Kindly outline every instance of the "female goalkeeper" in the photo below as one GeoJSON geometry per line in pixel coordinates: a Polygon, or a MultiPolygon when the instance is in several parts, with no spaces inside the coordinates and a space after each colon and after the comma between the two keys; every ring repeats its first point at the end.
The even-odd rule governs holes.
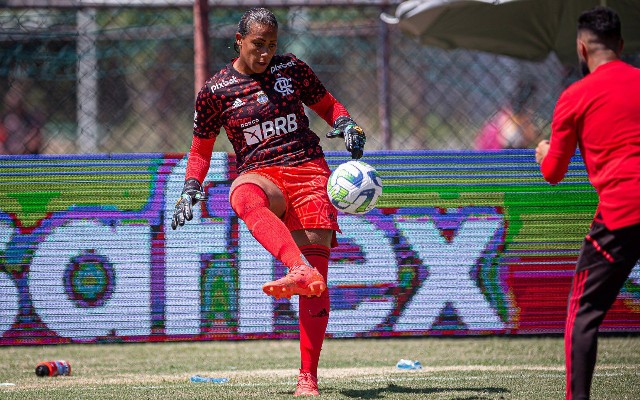
{"type": "Polygon", "coordinates": [[[239,55],[207,81],[197,96],[192,143],[188,159],[184,188],[175,208],[172,223],[173,230],[192,219],[192,207],[205,196],[202,185],[209,167],[215,140],[223,126],[235,151],[239,175],[230,186],[230,205],[261,245],[290,270],[284,277],[264,284],[262,291],[277,298],[299,295],[301,369],[295,395],[318,395],[317,368],[329,316],[329,296],[326,285],[330,248],[336,245],[335,232],[339,230],[336,211],[328,199],[326,185],[330,172],[317,136],[311,129],[303,108],[305,104],[333,127],[326,137],[343,137],[347,149],[355,159],[361,158],[366,138],[363,131],[350,117],[349,113],[326,89],[308,65],[291,54],[277,55],[278,23],[273,13],[264,8],[251,8],[239,20],[234,46],[239,55]]]}

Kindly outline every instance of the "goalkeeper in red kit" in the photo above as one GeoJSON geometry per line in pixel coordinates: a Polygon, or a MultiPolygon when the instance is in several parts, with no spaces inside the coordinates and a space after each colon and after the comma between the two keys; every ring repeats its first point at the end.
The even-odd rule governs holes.
{"type": "Polygon", "coordinates": [[[548,182],[555,184],[562,180],[578,145],[589,177],[599,197],[598,208],[581,248],[569,297],[565,327],[566,400],[588,400],[596,361],[598,329],[640,256],[640,70],[621,61],[620,56],[623,46],[619,16],[611,8],[597,7],[581,14],[578,20],[577,51],[584,78],[570,86],[561,94],[554,111],[550,141],[541,141],[536,150],[536,159],[541,165],[542,174],[548,182]]]}
{"type": "Polygon", "coordinates": [[[239,55],[206,82],[196,99],[193,137],[187,165],[184,188],[175,208],[172,223],[173,230],[192,219],[192,207],[205,197],[202,185],[209,167],[215,140],[223,126],[235,152],[239,176],[232,182],[229,199],[232,208],[261,245],[289,269],[285,277],[263,284],[263,292],[279,299],[299,295],[299,311],[301,366],[295,395],[318,395],[317,368],[329,316],[330,304],[326,281],[331,247],[336,245],[335,234],[339,229],[336,210],[329,201],[326,186],[331,172],[325,160],[319,137],[309,127],[309,121],[304,111],[305,104],[333,127],[326,137],[343,137],[346,148],[354,159],[361,158],[366,138],[363,131],[350,117],[349,113],[326,89],[308,65],[291,54],[277,55],[278,23],[273,13],[264,8],[252,8],[245,12],[238,25],[234,46],[239,55]]]}

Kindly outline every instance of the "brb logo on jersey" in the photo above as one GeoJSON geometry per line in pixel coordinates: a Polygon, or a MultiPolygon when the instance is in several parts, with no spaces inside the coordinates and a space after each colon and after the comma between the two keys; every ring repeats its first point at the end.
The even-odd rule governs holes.
{"type": "MultiPolygon", "coordinates": [[[[272,121],[266,121],[244,128],[243,131],[247,145],[253,145],[261,142],[273,136],[289,133],[296,131],[298,126],[297,123],[296,115],[292,113],[287,115],[286,117],[279,117],[272,121]]],[[[249,123],[258,122],[253,120],[249,123]]]]}

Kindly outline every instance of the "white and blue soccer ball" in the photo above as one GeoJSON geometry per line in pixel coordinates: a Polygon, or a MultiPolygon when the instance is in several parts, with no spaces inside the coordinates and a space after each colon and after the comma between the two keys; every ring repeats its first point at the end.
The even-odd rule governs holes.
{"type": "Polygon", "coordinates": [[[379,197],[382,193],[382,181],[378,172],[370,165],[361,161],[352,160],[341,164],[331,173],[328,181],[327,188],[329,199],[336,209],[348,214],[354,214],[358,215],[367,213],[375,207],[379,197]]]}

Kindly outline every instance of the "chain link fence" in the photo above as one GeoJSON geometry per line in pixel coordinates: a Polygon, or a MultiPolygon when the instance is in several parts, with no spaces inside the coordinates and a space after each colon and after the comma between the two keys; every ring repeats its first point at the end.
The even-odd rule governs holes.
{"type": "MultiPolygon", "coordinates": [[[[194,96],[194,2],[180,1],[103,1],[93,8],[77,7],[78,1],[34,1],[0,3],[0,115],[0,152],[12,154],[111,153],[146,152],[187,152],[190,146],[194,96]],[[10,4],[31,3],[29,7],[10,4]]],[[[368,134],[367,149],[473,149],[530,147],[549,134],[552,111],[560,92],[579,77],[576,69],[562,66],[553,54],[542,62],[530,62],[468,50],[447,51],[423,46],[380,20],[380,13],[392,11],[400,1],[367,1],[357,0],[337,2],[299,1],[221,1],[209,1],[208,24],[210,75],[236,56],[232,46],[238,20],[248,7],[259,4],[270,6],[280,22],[279,53],[292,52],[309,64],[335,97],[339,99],[368,134]]],[[[321,137],[329,129],[325,122],[310,112],[311,126],[321,137]]],[[[341,142],[323,140],[326,150],[342,150],[341,142]]],[[[230,151],[231,147],[222,134],[215,150],[230,151]]],[[[627,55],[627,61],[640,66],[640,55],[627,55]]]]}

